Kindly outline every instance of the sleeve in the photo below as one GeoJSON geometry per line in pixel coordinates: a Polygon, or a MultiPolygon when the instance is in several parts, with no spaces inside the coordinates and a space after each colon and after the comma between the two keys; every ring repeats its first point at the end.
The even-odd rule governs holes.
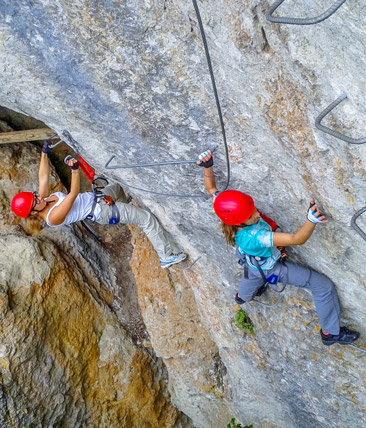
{"type": "Polygon", "coordinates": [[[264,214],[263,214],[259,211],[258,211],[262,219],[268,224],[269,224],[273,232],[274,231],[275,231],[278,226],[275,221],[274,221],[270,218],[264,214]]]}
{"type": "Polygon", "coordinates": [[[273,232],[267,231],[269,230],[263,230],[264,229],[261,230],[255,234],[254,238],[257,247],[261,248],[265,247],[270,248],[268,247],[273,247],[273,232]]]}

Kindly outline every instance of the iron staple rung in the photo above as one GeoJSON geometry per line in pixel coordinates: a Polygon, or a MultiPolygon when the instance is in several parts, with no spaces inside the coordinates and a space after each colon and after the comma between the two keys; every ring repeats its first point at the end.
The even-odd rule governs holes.
{"type": "Polygon", "coordinates": [[[366,143],[366,138],[355,139],[347,136],[341,133],[331,129],[321,124],[321,121],[335,108],[344,100],[348,97],[344,92],[334,101],[327,107],[322,111],[316,119],[315,124],[316,128],[326,133],[344,141],[351,144],[362,144],[366,143]]]}
{"type": "Polygon", "coordinates": [[[110,162],[115,158],[115,155],[112,155],[105,165],[106,170],[107,169],[111,169],[130,168],[149,167],[162,166],[172,165],[183,164],[190,164],[197,163],[197,160],[189,160],[177,161],[157,162],[143,163],[126,165],[128,164],[119,165],[109,166],[110,162]]]}
{"type": "Polygon", "coordinates": [[[366,206],[365,206],[354,214],[351,220],[351,226],[366,242],[366,234],[356,223],[357,218],[365,212],[366,212],[366,206]]]}
{"type": "Polygon", "coordinates": [[[302,18],[280,17],[274,17],[273,14],[276,10],[285,0],[278,0],[271,6],[266,15],[267,20],[273,23],[289,24],[296,25],[312,25],[323,21],[331,16],[338,8],[342,6],[342,4],[347,0],[338,0],[326,11],[322,14],[316,17],[312,18],[302,18]]]}

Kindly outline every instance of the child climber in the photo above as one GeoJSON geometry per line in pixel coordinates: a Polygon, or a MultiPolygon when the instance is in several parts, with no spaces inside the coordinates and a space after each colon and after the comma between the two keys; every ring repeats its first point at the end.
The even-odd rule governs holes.
{"type": "Polygon", "coordinates": [[[321,338],[324,345],[330,345],[337,343],[344,345],[349,345],[359,337],[359,333],[340,326],[340,311],[337,293],[333,284],[328,278],[310,269],[294,264],[281,261],[281,253],[276,246],[302,245],[309,239],[314,230],[317,223],[327,223],[326,218],[312,199],[307,214],[307,218],[303,226],[294,234],[276,232],[276,223],[258,211],[251,196],[236,190],[227,190],[221,193],[217,191],[213,169],[213,158],[211,152],[207,151],[199,156],[198,164],[204,167],[204,182],[206,189],[214,198],[214,208],[215,212],[222,222],[221,226],[227,242],[237,248],[237,256],[247,264],[249,274],[241,279],[238,293],[235,300],[241,304],[251,300],[267,280],[272,283],[281,282],[307,289],[312,292],[321,327],[321,338]]]}
{"type": "Polygon", "coordinates": [[[175,254],[170,243],[157,219],[148,211],[135,207],[124,202],[125,198],[122,188],[117,184],[108,185],[102,191],[101,197],[96,198],[93,192],[80,193],[80,182],[79,163],[74,159],[68,159],[67,163],[71,171],[71,189],[67,195],[61,192],[57,192],[49,195],[49,177],[50,171],[48,157],[50,142],[46,141],[43,145],[39,170],[39,192],[21,192],[14,196],[11,203],[11,209],[17,215],[25,218],[31,215],[37,215],[51,227],[66,225],[90,218],[100,224],[112,224],[121,223],[138,225],[143,229],[160,258],[160,264],[163,269],[180,262],[186,258],[186,254],[182,253],[175,254]]]}

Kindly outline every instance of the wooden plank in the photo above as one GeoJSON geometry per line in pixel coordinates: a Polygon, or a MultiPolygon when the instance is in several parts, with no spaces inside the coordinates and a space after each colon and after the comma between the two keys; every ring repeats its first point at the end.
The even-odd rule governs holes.
{"type": "MultiPolygon", "coordinates": [[[[41,128],[37,129],[27,130],[0,133],[0,144],[9,143],[13,143],[29,141],[34,141],[41,140],[50,139],[53,134],[54,136],[54,132],[49,128],[41,128]]],[[[56,135],[54,138],[58,138],[56,135]]]]}

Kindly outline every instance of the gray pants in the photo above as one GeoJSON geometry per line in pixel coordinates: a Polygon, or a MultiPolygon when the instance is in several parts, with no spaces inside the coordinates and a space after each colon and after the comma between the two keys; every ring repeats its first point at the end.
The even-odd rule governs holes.
{"type": "MultiPolygon", "coordinates": [[[[327,277],[309,269],[292,263],[278,263],[272,269],[264,272],[267,278],[272,274],[278,275],[280,283],[292,285],[310,290],[313,296],[321,328],[325,331],[332,334],[339,334],[340,328],[340,310],[338,298],[334,285],[327,277]]],[[[242,278],[239,287],[239,296],[246,301],[252,300],[258,289],[263,285],[263,281],[259,272],[248,266],[248,278],[242,278]]]]}
{"type": "MultiPolygon", "coordinates": [[[[119,184],[115,183],[105,187],[102,191],[105,195],[111,196],[120,212],[120,223],[127,224],[135,224],[143,229],[144,231],[160,258],[164,258],[167,257],[173,253],[172,246],[166,236],[162,227],[154,215],[147,211],[137,207],[130,205],[126,203],[127,200],[124,192],[122,188],[119,184]]],[[[108,224],[112,216],[112,207],[102,201],[98,203],[102,209],[100,217],[97,222],[100,224],[108,224]]]]}

